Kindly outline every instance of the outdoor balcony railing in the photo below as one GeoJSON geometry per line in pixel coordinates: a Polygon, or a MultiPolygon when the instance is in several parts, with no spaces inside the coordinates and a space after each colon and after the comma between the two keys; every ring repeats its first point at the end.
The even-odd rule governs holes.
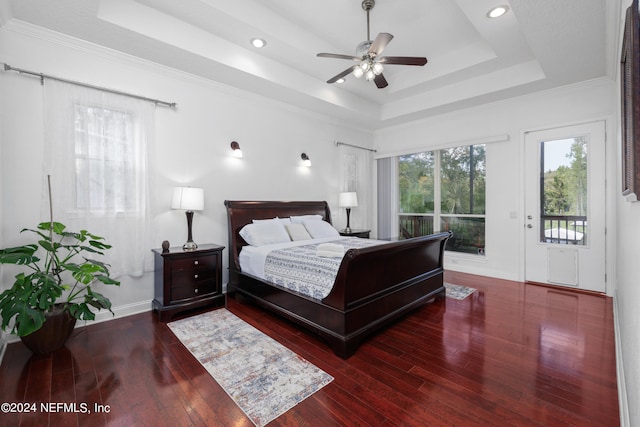
{"type": "Polygon", "coordinates": [[[587,237],[587,216],[570,216],[548,215],[541,215],[540,242],[551,243],[581,245],[586,245],[587,237]]]}
{"type": "MultiPolygon", "coordinates": [[[[471,216],[443,214],[440,218],[439,231],[453,231],[453,236],[447,243],[446,250],[451,251],[478,254],[483,255],[485,250],[485,217],[480,215],[471,216]]],[[[403,239],[432,234],[434,233],[434,214],[399,214],[399,229],[400,235],[403,239]]]]}

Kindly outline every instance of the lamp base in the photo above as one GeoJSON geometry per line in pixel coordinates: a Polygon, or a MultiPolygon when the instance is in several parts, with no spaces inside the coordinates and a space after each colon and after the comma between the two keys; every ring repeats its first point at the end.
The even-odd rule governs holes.
{"type": "Polygon", "coordinates": [[[193,251],[197,249],[197,244],[193,241],[192,236],[192,221],[194,212],[187,209],[186,213],[188,230],[188,238],[187,242],[183,245],[183,250],[186,251],[193,251]]]}
{"type": "Polygon", "coordinates": [[[183,246],[183,250],[186,251],[193,251],[197,249],[197,244],[191,240],[188,240],[183,246]]]}
{"type": "Polygon", "coordinates": [[[351,208],[347,207],[349,208],[346,208],[347,220],[347,224],[345,230],[345,232],[349,233],[351,232],[350,221],[350,216],[351,208]]]}

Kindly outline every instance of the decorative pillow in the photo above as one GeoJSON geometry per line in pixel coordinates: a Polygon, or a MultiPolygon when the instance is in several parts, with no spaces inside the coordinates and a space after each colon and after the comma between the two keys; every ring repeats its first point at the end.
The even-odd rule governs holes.
{"type": "Polygon", "coordinates": [[[297,223],[290,223],[284,225],[292,241],[305,240],[313,239],[303,224],[297,223]]]}
{"type": "Polygon", "coordinates": [[[308,221],[304,221],[304,225],[307,230],[312,238],[337,237],[339,236],[339,232],[330,224],[325,221],[312,220],[308,221]]]}
{"type": "Polygon", "coordinates": [[[320,220],[320,222],[323,218],[322,215],[303,215],[301,216],[291,216],[290,219],[292,223],[304,223],[305,221],[316,220],[320,220]]]}
{"type": "Polygon", "coordinates": [[[249,245],[256,246],[287,242],[291,240],[283,224],[277,221],[270,220],[272,221],[262,221],[246,225],[240,230],[239,234],[249,245]]]}

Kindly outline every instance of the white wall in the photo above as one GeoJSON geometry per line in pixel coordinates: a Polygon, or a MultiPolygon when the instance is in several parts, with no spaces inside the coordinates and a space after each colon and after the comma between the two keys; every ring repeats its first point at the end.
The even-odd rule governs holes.
{"type": "MultiPolygon", "coordinates": [[[[3,151],[3,134],[2,130],[3,126],[3,106],[0,102],[0,165],[2,165],[3,151]]],[[[5,335],[4,331],[0,330],[0,361],[1,363],[6,347],[6,342],[5,335]]],[[[2,173],[0,173],[0,189],[4,194],[4,179],[2,173]]],[[[0,226],[0,247],[4,247],[3,229],[0,226]]],[[[4,223],[3,222],[3,209],[0,209],[0,224],[4,223]]],[[[4,266],[0,265],[0,280],[2,279],[3,267],[4,266]]],[[[0,283],[0,290],[2,289],[2,285],[0,283]]],[[[4,93],[0,89],[0,94],[4,93]]],[[[0,11],[0,16],[2,14],[0,11]]]]}
{"type": "MultiPolygon", "coordinates": [[[[616,328],[616,341],[618,361],[618,379],[619,385],[625,393],[621,398],[621,424],[627,426],[635,426],[640,425],[640,372],[640,285],[638,263],[640,251],[640,202],[629,203],[620,195],[622,184],[621,161],[622,157],[621,146],[621,131],[617,128],[616,160],[615,199],[616,203],[615,230],[617,242],[615,259],[616,275],[616,286],[614,298],[614,317],[616,328]]],[[[624,27],[624,14],[631,1],[625,0],[621,11],[620,24],[621,32],[624,27]]],[[[618,103],[618,118],[620,113],[620,103],[618,103]]],[[[618,81],[615,88],[619,88],[618,81]]]]}
{"type": "Polygon", "coordinates": [[[615,306],[616,338],[619,364],[618,379],[626,390],[626,401],[629,418],[628,426],[640,425],[640,408],[636,402],[640,402],[640,285],[638,265],[638,254],[640,254],[640,202],[630,203],[625,201],[622,197],[618,197],[616,221],[617,251],[616,261],[617,279],[614,301],[615,306]]]}
{"type": "MultiPolygon", "coordinates": [[[[169,209],[173,186],[189,185],[205,188],[205,211],[194,214],[193,237],[197,243],[213,242],[227,246],[227,221],[224,199],[293,200],[328,200],[338,227],[344,227],[337,203],[340,173],[336,140],[372,147],[372,135],[368,132],[237,90],[230,88],[23,24],[0,27],[0,60],[12,66],[178,103],[177,110],[157,107],[153,167],[155,228],[154,247],[158,247],[165,238],[173,245],[182,245],[187,239],[185,212],[169,209]],[[243,160],[231,158],[231,140],[239,141],[244,154],[243,160]],[[301,152],[307,152],[313,163],[312,169],[300,166],[301,152]]],[[[32,227],[49,217],[41,211],[40,203],[44,180],[42,172],[43,148],[47,137],[43,135],[42,90],[39,79],[0,71],[0,110],[2,114],[0,132],[0,183],[1,187],[0,232],[3,247],[25,243],[18,231],[24,227],[32,227]]],[[[121,277],[122,288],[106,288],[105,293],[111,300],[118,315],[149,309],[153,293],[152,273],[140,278],[121,277]]],[[[10,286],[12,274],[5,271],[0,289],[10,286]]],[[[227,281],[227,250],[223,253],[225,264],[223,283],[227,281]]],[[[362,207],[367,212],[373,210],[370,204],[362,207]]],[[[111,318],[106,314],[99,318],[111,318]]]]}
{"type": "MultiPolygon", "coordinates": [[[[379,156],[420,151],[447,146],[487,142],[486,159],[487,179],[486,210],[486,256],[464,256],[448,253],[444,263],[447,269],[513,280],[524,281],[524,232],[523,149],[525,132],[596,120],[608,120],[607,127],[614,126],[610,123],[616,108],[614,84],[608,80],[596,80],[588,83],[525,96],[430,118],[404,125],[379,131],[375,134],[374,141],[379,156]]],[[[608,143],[608,165],[613,164],[614,145],[608,143]]],[[[613,201],[608,206],[609,218],[613,217],[613,201]]],[[[608,175],[615,182],[613,167],[609,167],[608,175]]]]}

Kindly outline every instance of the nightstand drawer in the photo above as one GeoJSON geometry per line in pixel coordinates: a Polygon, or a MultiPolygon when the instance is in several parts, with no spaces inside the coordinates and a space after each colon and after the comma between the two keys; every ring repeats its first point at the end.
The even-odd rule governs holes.
{"type": "Polygon", "coordinates": [[[216,270],[213,268],[196,268],[198,269],[175,270],[171,271],[171,281],[174,287],[184,286],[188,284],[196,284],[196,283],[208,280],[215,279],[216,274],[216,270]]]}
{"type": "Polygon", "coordinates": [[[198,297],[215,292],[215,280],[208,280],[204,281],[200,281],[187,284],[184,286],[176,286],[171,289],[171,298],[172,302],[192,298],[198,297]]]}
{"type": "Polygon", "coordinates": [[[202,255],[186,258],[172,260],[172,271],[180,270],[197,269],[207,268],[211,269],[215,268],[216,264],[216,255],[202,255]]]}

